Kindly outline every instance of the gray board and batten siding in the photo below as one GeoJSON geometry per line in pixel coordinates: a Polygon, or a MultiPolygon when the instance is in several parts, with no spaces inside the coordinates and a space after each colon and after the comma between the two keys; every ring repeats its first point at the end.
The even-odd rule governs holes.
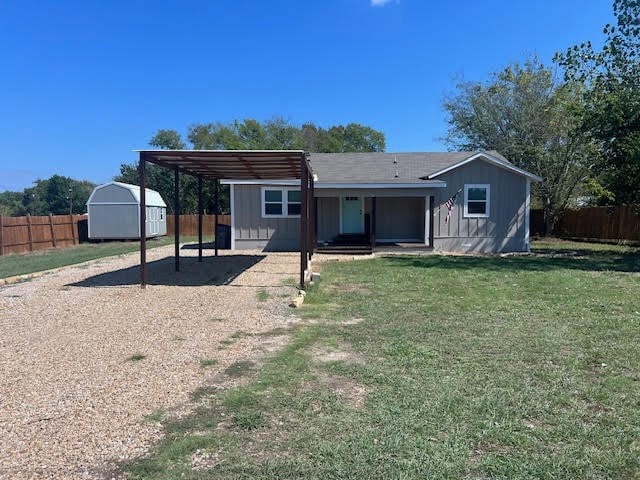
{"type": "Polygon", "coordinates": [[[233,240],[235,249],[262,249],[266,251],[297,251],[300,247],[300,217],[263,218],[262,214],[261,185],[233,185],[233,200],[232,231],[234,236],[233,240]]]}
{"type": "Polygon", "coordinates": [[[521,252],[529,250],[528,227],[528,178],[480,160],[476,160],[438,176],[447,183],[447,187],[435,193],[434,230],[434,250],[450,252],[502,253],[507,252],[521,252]],[[465,218],[464,213],[464,184],[489,184],[489,218],[465,218]],[[463,189],[457,197],[449,221],[445,222],[447,211],[445,202],[460,189],[463,189]]]}

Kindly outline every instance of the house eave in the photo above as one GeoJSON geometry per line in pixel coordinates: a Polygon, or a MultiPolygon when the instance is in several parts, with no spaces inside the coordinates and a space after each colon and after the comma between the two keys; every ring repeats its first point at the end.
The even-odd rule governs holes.
{"type": "MultiPolygon", "coordinates": [[[[316,181],[313,188],[320,189],[392,189],[396,188],[409,189],[442,188],[447,187],[446,182],[438,180],[437,181],[414,183],[398,183],[388,182],[364,183],[355,182],[345,183],[324,183],[316,181]]],[[[294,180],[222,180],[220,184],[227,185],[273,185],[292,186],[299,185],[301,182],[294,180]]]]}

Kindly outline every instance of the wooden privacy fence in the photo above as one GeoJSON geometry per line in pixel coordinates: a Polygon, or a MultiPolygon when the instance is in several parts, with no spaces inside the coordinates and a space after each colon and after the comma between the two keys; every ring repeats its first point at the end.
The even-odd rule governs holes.
{"type": "MultiPolygon", "coordinates": [[[[198,214],[184,214],[180,216],[180,235],[194,236],[198,234],[198,214]]],[[[209,215],[203,215],[203,234],[212,236],[214,227],[214,215],[207,214],[209,215]]],[[[167,235],[174,235],[174,215],[170,214],[167,214],[167,235]]],[[[230,215],[218,215],[218,224],[229,225],[231,224],[231,219],[230,215]]]]}
{"type": "MultiPolygon", "coordinates": [[[[640,242],[640,206],[617,206],[615,207],[589,207],[577,209],[565,210],[560,216],[552,234],[558,237],[565,238],[588,240],[625,241],[640,242]]],[[[545,230],[543,210],[532,210],[530,217],[530,227],[531,235],[543,235],[545,230]]]]}
{"type": "Polygon", "coordinates": [[[79,221],[86,221],[86,215],[67,215],[31,216],[11,217],[0,215],[0,255],[33,251],[74,245],[79,243],[78,226],[79,221]]]}

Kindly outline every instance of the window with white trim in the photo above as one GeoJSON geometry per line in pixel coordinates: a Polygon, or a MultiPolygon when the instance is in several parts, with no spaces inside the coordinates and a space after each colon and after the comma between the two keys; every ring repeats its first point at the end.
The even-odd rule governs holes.
{"type": "Polygon", "coordinates": [[[464,187],[464,217],[469,218],[486,218],[490,216],[490,184],[466,184],[464,187]]]}
{"type": "Polygon", "coordinates": [[[273,217],[296,217],[300,216],[301,208],[301,192],[299,188],[273,187],[270,186],[261,188],[262,217],[266,218],[273,217]]]}

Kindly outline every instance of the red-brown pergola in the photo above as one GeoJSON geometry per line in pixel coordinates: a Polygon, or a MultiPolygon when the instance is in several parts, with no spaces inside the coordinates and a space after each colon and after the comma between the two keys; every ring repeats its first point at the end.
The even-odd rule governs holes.
{"type": "Polygon", "coordinates": [[[300,284],[303,288],[310,270],[309,266],[313,252],[314,222],[313,200],[314,196],[314,180],[307,153],[301,150],[139,150],[140,198],[140,230],[141,234],[140,253],[140,283],[142,288],[146,288],[146,163],[149,162],[174,171],[175,227],[175,269],[179,272],[179,174],[184,173],[198,178],[198,214],[199,260],[202,261],[202,180],[212,180],[216,182],[215,196],[217,225],[219,180],[284,180],[299,179],[301,184],[300,251],[300,284]]]}

